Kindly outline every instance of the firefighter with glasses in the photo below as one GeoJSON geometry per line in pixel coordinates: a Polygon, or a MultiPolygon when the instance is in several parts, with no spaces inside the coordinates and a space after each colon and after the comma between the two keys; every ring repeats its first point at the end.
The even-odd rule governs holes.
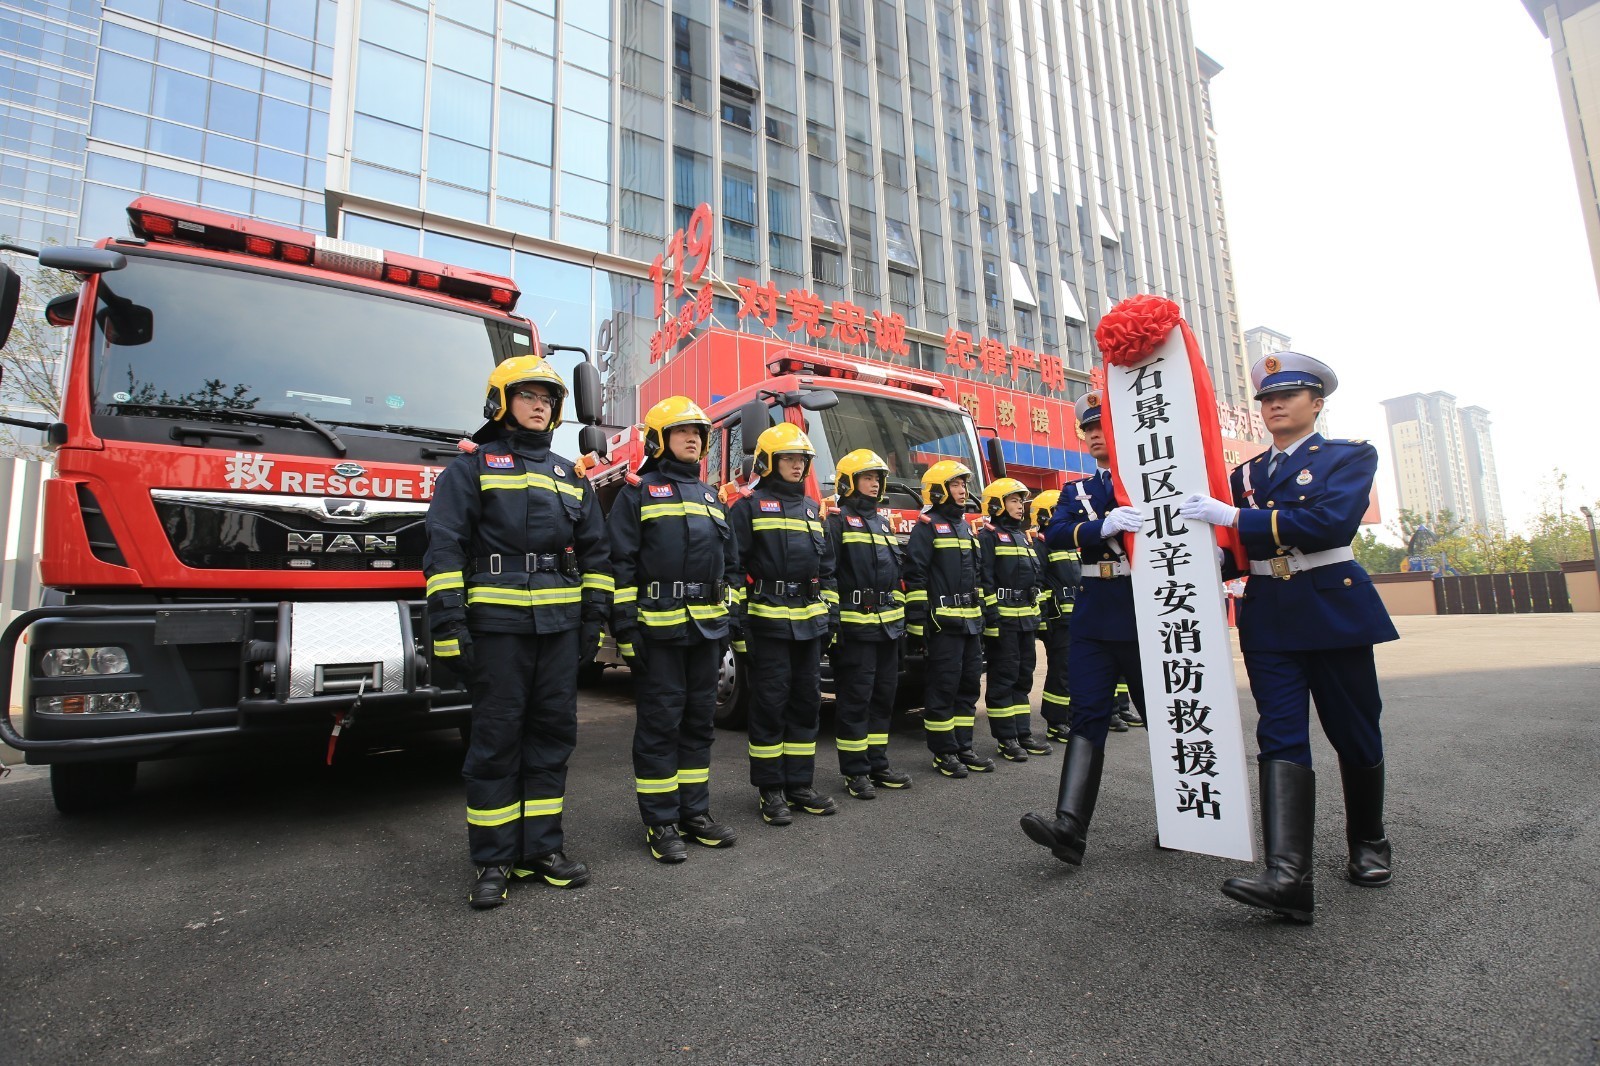
{"type": "Polygon", "coordinates": [[[1045,586],[1039,600],[1043,627],[1039,634],[1045,642],[1046,674],[1040,709],[1047,726],[1046,737],[1066,744],[1069,736],[1071,713],[1068,660],[1073,607],[1080,578],[1079,552],[1070,548],[1049,548],[1042,532],[1052,519],[1060,500],[1060,490],[1048,490],[1035,496],[1031,504],[1032,538],[1045,586]]]}
{"type": "Polygon", "coordinates": [[[1023,762],[1031,755],[1049,755],[1052,750],[1049,744],[1033,736],[1031,722],[1031,693],[1036,663],[1036,641],[1041,622],[1039,599],[1044,583],[1039,560],[1029,539],[1027,486],[1014,478],[1000,478],[989,484],[982,495],[983,525],[978,534],[981,585],[984,597],[986,681],[985,696],[986,712],[998,754],[1009,761],[1023,762]]]}
{"type": "Polygon", "coordinates": [[[805,482],[816,450],[800,427],[785,422],[765,429],[756,442],[755,456],[756,486],[733,505],[730,515],[744,581],[743,632],[752,678],[748,732],[751,783],[758,791],[758,810],[766,824],[777,826],[789,825],[794,808],[819,817],[835,814],[834,799],[814,789],[815,743],[820,713],[820,663],[822,652],[839,625],[839,600],[834,580],[834,557],[826,537],[818,503],[805,494],[805,482]]]}
{"type": "Polygon", "coordinates": [[[701,408],[686,397],[674,396],[657,403],[644,415],[646,458],[636,473],[629,474],[612,507],[608,524],[617,583],[611,630],[633,672],[637,710],[633,747],[636,796],[652,858],[671,865],[687,859],[686,839],[711,849],[734,846],[737,834],[711,815],[709,781],[718,676],[730,637],[731,580],[736,574],[738,556],[724,508],[700,474],[712,424],[701,408]]]}
{"type": "Polygon", "coordinates": [[[905,630],[905,596],[901,588],[903,548],[879,509],[886,496],[888,464],[870,449],[856,449],[836,463],[837,509],[827,517],[827,536],[836,561],[841,627],[831,650],[836,702],[836,741],[840,767],[849,795],[865,801],[876,798],[878,788],[897,790],[911,787],[911,776],[890,766],[887,754],[888,737],[898,679],[901,639],[905,630]]]}
{"type": "Polygon", "coordinates": [[[597,647],[613,586],[602,516],[592,488],[550,444],[569,390],[546,360],[532,355],[505,359],[489,376],[478,449],[458,457],[440,474],[426,520],[429,539],[424,565],[433,656],[467,682],[472,702],[470,741],[464,764],[469,846],[477,874],[468,898],[472,908],[487,909],[504,903],[511,879],[536,878],[561,889],[582,886],[590,877],[586,865],[565,857],[562,822],[567,764],[577,739],[577,667],[597,647]]]}
{"type": "Polygon", "coordinates": [[[983,668],[981,637],[984,625],[977,545],[965,517],[972,471],[957,460],[942,460],[930,466],[921,477],[924,509],[908,540],[904,578],[907,595],[907,630],[911,650],[925,653],[924,726],[934,769],[946,777],[965,778],[971,772],[993,772],[994,761],[973,751],[973,730],[983,668]]]}

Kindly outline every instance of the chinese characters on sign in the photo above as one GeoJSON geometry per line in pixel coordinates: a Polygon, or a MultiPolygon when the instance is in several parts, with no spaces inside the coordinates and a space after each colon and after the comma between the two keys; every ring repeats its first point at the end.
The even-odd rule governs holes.
{"type": "Polygon", "coordinates": [[[1253,858],[1249,786],[1230,641],[1214,537],[1210,525],[1186,523],[1178,514],[1178,503],[1191,492],[1210,493],[1192,367],[1178,329],[1138,366],[1107,366],[1106,383],[1115,450],[1114,463],[1121,485],[1146,519],[1132,551],[1133,583],[1160,836],[1164,846],[1241,859],[1253,858]]]}
{"type": "Polygon", "coordinates": [[[826,302],[808,290],[792,289],[781,294],[773,282],[760,283],[750,278],[736,278],[739,319],[754,319],[770,329],[777,329],[779,307],[787,307],[790,318],[786,332],[818,338],[830,336],[843,346],[853,347],[868,346],[888,355],[904,357],[910,355],[904,316],[898,313],[887,314],[877,309],[867,309],[847,301],[826,302]],[[823,321],[823,314],[831,315],[831,323],[823,321]]]}
{"type": "Polygon", "coordinates": [[[995,340],[987,338],[975,342],[971,333],[952,329],[947,332],[945,340],[945,365],[968,371],[978,370],[982,373],[1015,381],[1026,371],[1037,371],[1042,389],[1054,392],[1066,390],[1067,380],[1064,365],[1059,357],[1040,353],[1017,346],[1006,346],[995,340]]]}

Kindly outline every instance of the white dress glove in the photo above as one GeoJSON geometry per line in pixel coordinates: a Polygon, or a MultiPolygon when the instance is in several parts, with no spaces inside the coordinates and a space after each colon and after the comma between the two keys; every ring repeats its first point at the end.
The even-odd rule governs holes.
{"type": "Polygon", "coordinates": [[[1114,509],[1102,520],[1101,534],[1104,539],[1116,533],[1138,533],[1142,527],[1144,516],[1138,509],[1122,506],[1114,509]]]}
{"type": "Polygon", "coordinates": [[[1216,499],[1197,494],[1186,497],[1179,507],[1179,515],[1184,519],[1200,521],[1214,526],[1233,527],[1236,523],[1239,509],[1216,499]]]}

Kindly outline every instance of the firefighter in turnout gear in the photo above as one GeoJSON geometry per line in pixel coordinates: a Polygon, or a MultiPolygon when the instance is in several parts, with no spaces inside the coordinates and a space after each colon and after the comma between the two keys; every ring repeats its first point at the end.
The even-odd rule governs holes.
{"type": "Polygon", "coordinates": [[[836,739],[840,769],[850,795],[863,800],[876,798],[877,788],[900,789],[911,787],[911,775],[891,768],[886,753],[899,667],[899,644],[905,630],[905,596],[901,588],[903,549],[879,509],[885,497],[888,466],[880,456],[867,449],[857,449],[842,457],[835,466],[838,509],[827,517],[827,537],[836,561],[841,627],[831,652],[836,702],[836,739]]]}
{"type": "Polygon", "coordinates": [[[570,461],[550,451],[553,430],[560,424],[567,389],[559,374],[538,356],[517,356],[501,362],[490,375],[477,451],[459,456],[440,474],[426,520],[429,542],[424,564],[433,655],[467,681],[472,702],[470,741],[464,764],[469,845],[477,874],[468,902],[480,910],[504,903],[509,879],[536,877],[556,887],[573,888],[587,883],[589,870],[563,853],[562,819],[567,763],[576,743],[576,674],[581,661],[596,649],[614,585],[600,509],[589,483],[576,474],[570,461]]]}
{"type": "Polygon", "coordinates": [[[1024,814],[1021,826],[1030,839],[1049,848],[1057,860],[1076,865],[1082,864],[1087,832],[1099,792],[1108,727],[1115,712],[1114,691],[1119,679],[1125,679],[1138,706],[1145,707],[1130,566],[1121,535],[1138,533],[1144,521],[1141,511],[1117,504],[1109,466],[1110,452],[1101,423],[1104,413],[1099,392],[1088,392],[1075,406],[1078,428],[1099,467],[1094,475],[1067,485],[1044,536],[1050,550],[1074,549],[1080,553],[1081,583],[1073,608],[1074,631],[1069,649],[1072,719],[1054,812],[1024,814]]]}
{"type": "Polygon", "coordinates": [[[980,581],[984,599],[986,680],[985,696],[986,712],[999,755],[1011,762],[1027,761],[1028,755],[1049,755],[1052,747],[1033,737],[1031,723],[1031,691],[1036,662],[1037,632],[1041,624],[1039,598],[1044,582],[1038,558],[1029,540],[1027,509],[1029,490],[1021,481],[1002,477],[986,486],[981,500],[985,521],[978,534],[980,581]]]}
{"type": "Polygon", "coordinates": [[[609,530],[617,583],[611,630],[633,672],[637,710],[633,747],[636,796],[652,857],[663,863],[680,863],[687,858],[686,838],[708,848],[733,846],[737,835],[711,815],[709,782],[717,681],[730,633],[731,580],[736,576],[738,558],[725,510],[699,474],[712,425],[700,406],[677,395],[657,403],[644,415],[646,459],[620,490],[609,515],[609,530]]]}
{"type": "Polygon", "coordinates": [[[907,630],[911,646],[925,652],[924,726],[934,768],[946,777],[965,778],[971,772],[992,772],[994,761],[973,751],[972,735],[983,666],[981,636],[984,625],[977,545],[964,516],[973,472],[956,460],[942,460],[929,467],[921,477],[924,509],[908,540],[904,576],[907,598],[907,630]]]}
{"type": "Polygon", "coordinates": [[[839,622],[839,600],[834,579],[834,557],[825,534],[819,504],[805,495],[804,485],[815,450],[806,435],[794,424],[781,423],[762,432],[755,447],[756,488],[733,504],[730,514],[741,569],[747,577],[737,593],[743,595],[743,631],[752,677],[748,731],[751,782],[758,791],[758,809],[767,825],[789,825],[793,807],[820,817],[836,813],[835,801],[814,789],[814,759],[820,712],[820,658],[839,622]]]}
{"type": "Polygon", "coordinates": [[[1045,642],[1047,672],[1041,699],[1041,714],[1047,724],[1046,737],[1062,743],[1067,743],[1070,727],[1071,709],[1068,662],[1072,612],[1080,577],[1080,569],[1077,550],[1069,548],[1052,549],[1046,544],[1043,532],[1059,503],[1060,491],[1048,490],[1033,498],[1031,510],[1033,528],[1031,535],[1045,585],[1039,600],[1043,625],[1041,635],[1045,642]]]}

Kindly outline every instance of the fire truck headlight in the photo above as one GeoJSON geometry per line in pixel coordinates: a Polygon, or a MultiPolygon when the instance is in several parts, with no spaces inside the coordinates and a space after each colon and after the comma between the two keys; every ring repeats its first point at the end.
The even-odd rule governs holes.
{"type": "Polygon", "coordinates": [[[129,658],[125,650],[119,647],[110,646],[95,648],[58,648],[45,651],[41,658],[40,670],[46,677],[65,677],[89,675],[108,675],[126,673],[130,670],[129,658]]]}

